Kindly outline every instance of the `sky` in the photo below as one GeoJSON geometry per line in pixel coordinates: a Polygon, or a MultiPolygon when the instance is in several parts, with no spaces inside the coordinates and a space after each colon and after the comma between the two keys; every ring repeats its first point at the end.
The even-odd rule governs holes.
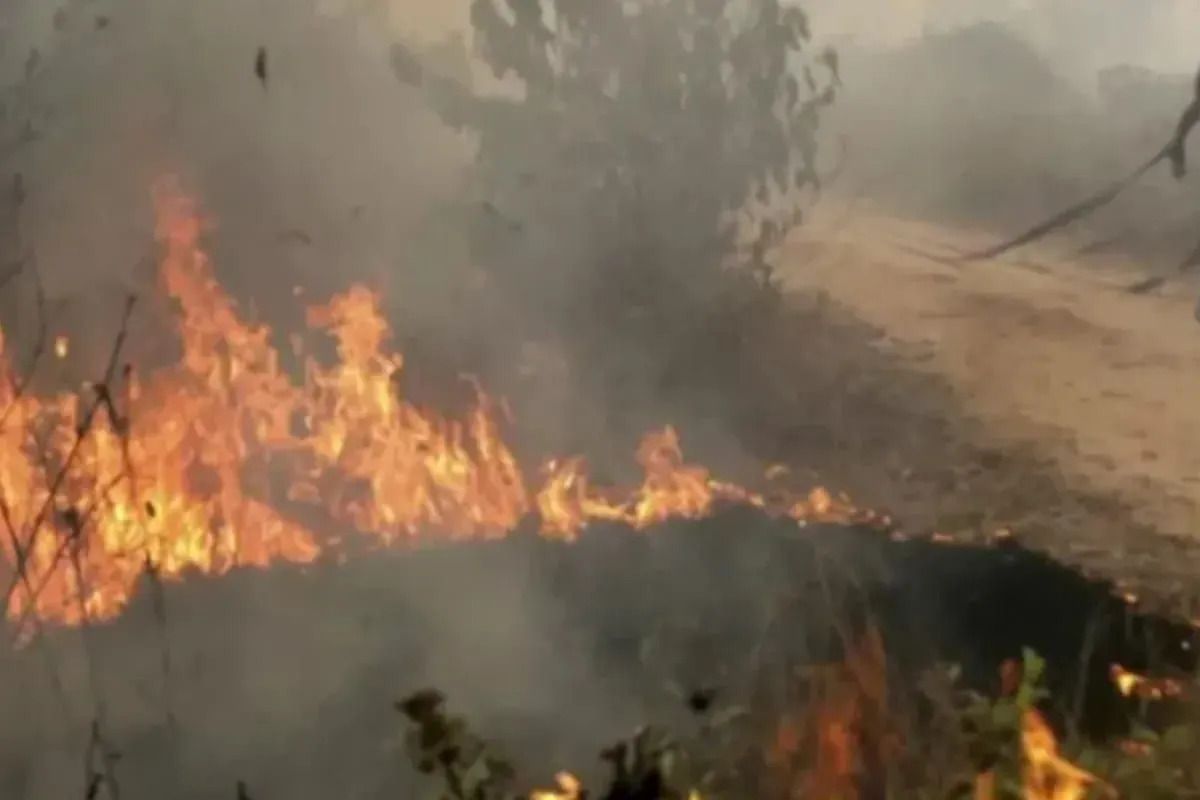
{"type": "Polygon", "coordinates": [[[819,29],[828,35],[849,37],[864,44],[892,44],[920,35],[924,30],[937,31],[984,20],[1002,21],[1016,28],[1066,70],[1078,77],[1117,63],[1135,63],[1164,72],[1193,71],[1200,62],[1200,0],[804,0],[819,29]]]}
{"type": "MultiPolygon", "coordinates": [[[[1120,63],[1133,63],[1164,72],[1193,72],[1200,63],[1200,0],[792,0],[809,11],[819,34],[838,39],[852,39],[862,44],[889,45],[919,36],[925,31],[938,31],[986,20],[1003,22],[1017,29],[1071,77],[1090,83],[1098,70],[1120,63]]],[[[468,0],[378,0],[388,5],[397,30],[429,36],[465,22],[468,0]]],[[[321,0],[333,8],[374,0],[321,0]]]]}
{"type": "MultiPolygon", "coordinates": [[[[834,38],[849,38],[864,44],[892,44],[918,36],[925,30],[942,30],[984,19],[1009,23],[1045,52],[1055,54],[1066,70],[1084,77],[1103,67],[1125,62],[1139,64],[1163,71],[1192,72],[1200,62],[1200,0],[793,0],[810,12],[818,32],[834,38]]],[[[465,23],[470,0],[313,0],[317,8],[335,16],[357,7],[385,7],[396,31],[431,39],[465,23]]],[[[54,3],[1,1],[0,6],[13,6],[9,11],[0,11],[0,34],[48,29],[54,3]]],[[[25,45],[0,49],[0,73],[21,65],[27,46],[46,45],[33,35],[25,45]]]]}

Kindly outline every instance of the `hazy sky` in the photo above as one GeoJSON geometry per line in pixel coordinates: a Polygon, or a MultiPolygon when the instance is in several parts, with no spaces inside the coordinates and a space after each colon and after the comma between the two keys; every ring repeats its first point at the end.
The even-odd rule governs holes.
{"type": "MultiPolygon", "coordinates": [[[[1200,61],[1200,0],[794,0],[811,13],[819,33],[837,37],[849,36],[863,43],[887,44],[918,36],[925,30],[941,30],[983,20],[1002,21],[1016,28],[1075,77],[1089,81],[1097,69],[1127,61],[1166,71],[1192,71],[1200,61]]],[[[443,30],[466,19],[467,0],[385,0],[397,27],[410,32],[443,30]]],[[[371,0],[321,0],[335,8],[371,0]]]]}
{"type": "Polygon", "coordinates": [[[801,4],[809,8],[822,32],[852,37],[864,43],[892,43],[918,35],[924,30],[940,30],[982,20],[994,20],[1011,24],[1072,72],[1084,73],[1120,62],[1132,62],[1163,70],[1190,71],[1200,62],[1200,0],[808,0],[801,4]]]}
{"type": "MultiPolygon", "coordinates": [[[[812,14],[818,31],[830,36],[849,36],[863,43],[893,43],[919,35],[924,30],[938,30],[987,19],[1005,22],[1019,29],[1043,50],[1058,53],[1063,66],[1081,75],[1118,62],[1138,63],[1162,70],[1192,71],[1200,61],[1200,0],[794,0],[812,14]]],[[[465,24],[470,0],[311,0],[318,8],[335,15],[357,7],[386,7],[397,31],[433,37],[457,25],[465,24]]],[[[23,30],[28,37],[25,46],[40,44],[52,18],[53,3],[1,0],[0,37],[23,30]]],[[[15,41],[10,48],[0,48],[0,66],[19,65],[28,49],[15,41]]]]}

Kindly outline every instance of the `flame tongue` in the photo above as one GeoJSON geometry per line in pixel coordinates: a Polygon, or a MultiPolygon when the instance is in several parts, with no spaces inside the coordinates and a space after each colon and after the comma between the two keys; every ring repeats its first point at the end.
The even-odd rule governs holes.
{"type": "Polygon", "coordinates": [[[499,537],[536,511],[544,534],[570,540],[591,521],[608,520],[643,529],[668,519],[704,517],[719,503],[749,503],[798,519],[843,519],[854,511],[820,490],[803,500],[772,501],[740,487],[715,481],[706,468],[685,463],[676,432],[670,428],[647,435],[636,453],[646,478],[633,492],[602,491],[591,485],[582,458],[548,462],[540,486],[532,490],[502,436],[495,401],[478,388],[475,406],[461,421],[418,408],[399,397],[396,380],[405,362],[386,348],[391,334],[376,293],[359,285],[308,311],[308,326],[337,345],[333,364],[307,360],[302,380],[285,373],[267,327],[246,322],[218,282],[200,242],[203,224],[192,201],[167,183],[156,190],[161,288],[176,303],[181,356],[176,364],[107,388],[113,402],[79,434],[93,398],[70,394],[38,398],[22,391],[0,344],[0,488],[6,531],[0,543],[9,581],[7,616],[22,623],[33,617],[67,624],[118,614],[148,566],[165,579],[195,571],[217,575],[239,566],[265,566],[276,560],[309,563],[340,544],[296,520],[323,518],[386,545],[418,536],[499,537]],[[269,489],[277,478],[287,485],[282,493],[269,489]]]}
{"type": "Polygon", "coordinates": [[[1026,800],[1084,800],[1093,787],[1100,789],[1105,796],[1116,797],[1115,791],[1093,774],[1076,766],[1060,755],[1057,740],[1052,730],[1040,713],[1035,710],[1027,710],[1022,717],[1021,741],[1024,758],[1023,788],[1022,797],[1026,800]]]}

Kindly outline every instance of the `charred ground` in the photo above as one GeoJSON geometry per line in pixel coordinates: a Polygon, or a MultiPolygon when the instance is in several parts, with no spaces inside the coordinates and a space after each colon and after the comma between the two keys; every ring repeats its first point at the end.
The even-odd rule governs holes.
{"type": "Polygon", "coordinates": [[[915,741],[929,721],[912,686],[940,664],[960,664],[965,684],[988,694],[997,690],[997,664],[1032,646],[1047,656],[1055,719],[1066,729],[1101,738],[1124,732],[1133,709],[1108,678],[1112,663],[1171,674],[1193,667],[1191,629],[1139,616],[1110,591],[1017,546],[982,549],[890,540],[876,531],[821,525],[802,531],[747,510],[729,510],[702,522],[669,525],[646,533],[598,527],[572,546],[520,535],[492,544],[445,545],[311,567],[240,571],[219,580],[196,579],[144,591],[121,620],[79,632],[59,632],[3,661],[5,718],[31,721],[5,730],[3,788],[14,797],[71,793],[95,691],[103,695],[105,734],[119,752],[123,794],[204,797],[226,793],[240,780],[261,791],[307,799],[335,793],[376,797],[414,788],[396,744],[402,725],[391,702],[434,681],[482,733],[513,757],[528,781],[548,781],[546,770],[562,765],[586,772],[600,746],[647,722],[688,735],[703,718],[740,706],[751,716],[735,748],[765,759],[774,726],[809,703],[799,675],[843,660],[867,624],[881,632],[888,659],[883,682],[893,688],[891,719],[915,741]],[[688,709],[688,695],[711,692],[712,708],[688,709]]]}

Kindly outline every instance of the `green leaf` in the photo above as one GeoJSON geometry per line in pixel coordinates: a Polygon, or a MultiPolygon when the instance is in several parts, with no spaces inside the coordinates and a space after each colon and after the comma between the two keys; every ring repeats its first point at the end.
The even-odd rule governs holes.
{"type": "Polygon", "coordinates": [[[1008,729],[1015,730],[1018,726],[1020,721],[1021,709],[1015,704],[1006,702],[1002,702],[994,706],[991,713],[991,720],[994,726],[998,728],[1008,730],[1008,729]]]}
{"type": "Polygon", "coordinates": [[[1046,663],[1036,652],[1029,648],[1023,648],[1023,681],[1031,685],[1037,685],[1041,680],[1044,674],[1046,663]]]}

